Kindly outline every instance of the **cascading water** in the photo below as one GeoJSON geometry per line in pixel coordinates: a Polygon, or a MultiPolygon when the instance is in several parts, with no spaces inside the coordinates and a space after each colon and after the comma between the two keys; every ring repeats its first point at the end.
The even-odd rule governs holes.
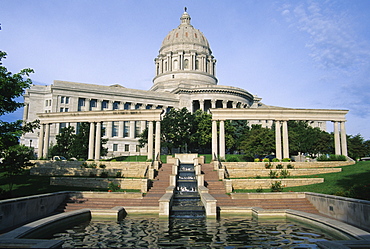
{"type": "Polygon", "coordinates": [[[198,192],[196,175],[195,174],[194,165],[190,164],[180,164],[177,177],[177,182],[176,189],[174,194],[171,212],[171,217],[186,218],[198,218],[205,217],[205,211],[198,192]]]}

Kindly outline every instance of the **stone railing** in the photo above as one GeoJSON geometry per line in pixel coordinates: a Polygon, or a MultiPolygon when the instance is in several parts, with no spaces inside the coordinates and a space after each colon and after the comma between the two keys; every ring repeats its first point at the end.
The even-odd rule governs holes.
{"type": "MultiPolygon", "coordinates": [[[[309,168],[324,168],[337,167],[355,164],[355,162],[353,161],[331,161],[329,162],[270,162],[272,166],[272,168],[276,168],[276,165],[281,164],[286,169],[288,164],[293,165],[294,169],[309,168]]],[[[228,170],[235,169],[265,169],[265,165],[269,163],[267,162],[222,162],[222,163],[228,170]]],[[[218,162],[214,161],[213,164],[218,164],[218,162]]]]}

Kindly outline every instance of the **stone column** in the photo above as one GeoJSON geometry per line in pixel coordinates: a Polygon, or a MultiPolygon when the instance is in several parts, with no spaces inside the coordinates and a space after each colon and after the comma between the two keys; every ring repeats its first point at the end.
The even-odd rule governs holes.
{"type": "Polygon", "coordinates": [[[135,121],[130,121],[130,131],[129,138],[134,138],[135,136],[135,121]]]}
{"type": "Polygon", "coordinates": [[[233,101],[232,104],[232,108],[236,108],[237,104],[237,102],[233,101]]]}
{"type": "Polygon", "coordinates": [[[340,136],[339,132],[338,121],[334,121],[334,137],[335,153],[336,155],[340,155],[341,154],[340,143],[340,136]]]}
{"type": "Polygon", "coordinates": [[[217,122],[216,120],[212,120],[212,156],[213,160],[216,160],[217,158],[218,152],[217,139],[218,141],[217,132],[217,122]]]}
{"type": "Polygon", "coordinates": [[[217,100],[212,99],[211,102],[211,108],[216,108],[216,102],[217,100]]]}
{"type": "Polygon", "coordinates": [[[46,158],[47,158],[48,154],[49,145],[50,129],[50,124],[46,124],[45,135],[44,134],[43,150],[43,157],[46,158]]]}
{"type": "Polygon", "coordinates": [[[347,139],[346,134],[345,123],[343,120],[341,123],[340,121],[341,133],[341,149],[342,155],[347,156],[348,156],[347,147],[347,139]]]}
{"type": "Polygon", "coordinates": [[[92,122],[90,123],[89,140],[88,157],[88,159],[94,159],[94,144],[95,130],[95,126],[94,122],[92,122]]]}
{"type": "Polygon", "coordinates": [[[224,124],[224,120],[221,120],[220,123],[219,140],[219,144],[220,152],[219,150],[220,157],[221,159],[225,159],[225,135],[224,124]]]}
{"type": "Polygon", "coordinates": [[[112,124],[113,126],[112,121],[108,121],[107,123],[106,132],[106,137],[111,138],[112,136],[112,124]]]}
{"type": "Polygon", "coordinates": [[[276,159],[277,157],[280,161],[282,158],[282,153],[281,136],[281,126],[280,121],[275,120],[275,136],[276,152],[276,159]]]}
{"type": "Polygon", "coordinates": [[[125,121],[119,121],[119,126],[118,130],[119,128],[118,133],[118,137],[122,138],[123,136],[124,122],[125,121]]]}
{"type": "Polygon", "coordinates": [[[148,128],[148,153],[147,158],[148,160],[152,160],[153,158],[153,121],[149,121],[148,128]]]}
{"type": "Polygon", "coordinates": [[[227,108],[227,102],[229,101],[225,100],[222,100],[222,105],[223,107],[221,108],[225,108],[223,109],[227,108]]]}
{"type": "Polygon", "coordinates": [[[282,122],[283,130],[283,158],[289,158],[289,145],[288,132],[288,128],[287,121],[282,121],[283,123],[282,122]]]}
{"type": "Polygon", "coordinates": [[[157,155],[159,158],[160,153],[160,149],[161,127],[161,123],[160,121],[156,121],[155,138],[155,160],[157,160],[157,155]]]}
{"type": "Polygon", "coordinates": [[[38,138],[38,159],[42,158],[43,156],[43,148],[44,138],[44,134],[45,124],[40,124],[40,132],[38,138]]]}
{"type": "Polygon", "coordinates": [[[97,100],[97,110],[101,111],[102,109],[102,100],[98,99],[97,100]]]}
{"type": "Polygon", "coordinates": [[[203,111],[204,111],[204,100],[199,100],[200,109],[203,111]]]}
{"type": "Polygon", "coordinates": [[[95,149],[95,157],[94,159],[98,160],[100,159],[101,147],[101,122],[97,122],[96,127],[96,132],[95,149]]]}

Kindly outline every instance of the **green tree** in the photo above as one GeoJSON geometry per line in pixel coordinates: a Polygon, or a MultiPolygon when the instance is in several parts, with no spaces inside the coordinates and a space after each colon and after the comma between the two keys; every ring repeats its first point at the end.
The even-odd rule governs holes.
{"type": "Polygon", "coordinates": [[[241,153],[241,147],[240,147],[243,140],[245,140],[245,135],[250,129],[250,127],[248,125],[248,121],[246,120],[233,120],[229,122],[230,126],[231,126],[229,130],[225,129],[228,134],[231,132],[233,133],[229,135],[233,136],[232,137],[234,141],[234,142],[231,147],[226,147],[231,151],[241,153]]]}
{"type": "Polygon", "coordinates": [[[198,151],[202,153],[205,153],[211,149],[212,131],[212,115],[208,113],[204,112],[200,110],[198,110],[192,115],[194,116],[193,120],[191,139],[191,144],[189,148],[192,151],[198,151]]]}
{"type": "Polygon", "coordinates": [[[56,145],[55,145],[50,149],[49,154],[52,156],[58,155],[59,156],[64,156],[65,158],[69,158],[73,157],[72,154],[73,154],[71,149],[73,146],[76,139],[76,136],[75,131],[73,126],[62,128],[60,133],[56,136],[56,145]]]}
{"type": "Polygon", "coordinates": [[[358,159],[370,154],[368,145],[370,144],[370,141],[365,141],[363,137],[359,134],[351,136],[347,136],[348,154],[348,156],[354,159],[358,159]]]}
{"type": "Polygon", "coordinates": [[[275,150],[274,132],[272,129],[268,128],[264,128],[260,125],[252,125],[250,129],[245,133],[244,140],[241,142],[240,147],[244,152],[247,156],[249,156],[253,157],[256,155],[267,155],[273,153],[275,150]]]}

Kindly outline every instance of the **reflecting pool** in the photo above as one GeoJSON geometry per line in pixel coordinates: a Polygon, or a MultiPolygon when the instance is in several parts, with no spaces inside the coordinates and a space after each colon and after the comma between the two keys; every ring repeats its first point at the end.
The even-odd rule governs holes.
{"type": "Polygon", "coordinates": [[[50,238],[64,241],[63,247],[68,248],[120,248],[124,247],[139,248],[192,248],[196,247],[203,248],[312,248],[318,248],[314,242],[324,240],[334,240],[336,239],[319,231],[284,219],[272,221],[260,221],[247,217],[224,217],[217,220],[213,220],[202,218],[193,219],[173,218],[166,220],[150,216],[129,216],[119,222],[93,220],[79,225],[54,235],[50,238]]]}

